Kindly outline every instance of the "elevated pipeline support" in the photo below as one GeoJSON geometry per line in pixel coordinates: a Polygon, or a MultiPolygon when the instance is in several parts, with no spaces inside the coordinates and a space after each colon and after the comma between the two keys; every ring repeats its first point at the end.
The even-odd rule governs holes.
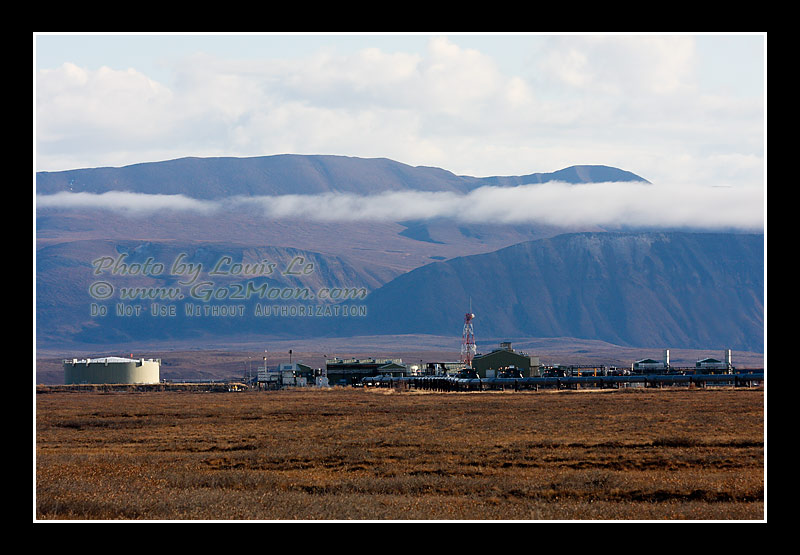
{"type": "Polygon", "coordinates": [[[407,376],[403,377],[385,376],[366,377],[362,381],[363,385],[374,387],[396,387],[400,385],[410,388],[437,391],[459,391],[508,390],[537,390],[542,387],[561,389],[576,389],[580,387],[609,388],[618,388],[622,386],[659,387],[666,385],[692,385],[703,388],[710,384],[717,385],[732,385],[738,387],[749,387],[764,381],[764,377],[763,373],[670,375],[666,374],[611,376],[538,377],[518,378],[476,378],[468,379],[449,376],[407,376]]]}

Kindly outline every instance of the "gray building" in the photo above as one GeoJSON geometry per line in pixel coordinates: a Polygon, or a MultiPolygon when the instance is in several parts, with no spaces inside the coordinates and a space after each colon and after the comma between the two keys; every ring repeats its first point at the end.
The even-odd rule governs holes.
{"type": "Polygon", "coordinates": [[[302,363],[294,362],[296,363],[282,363],[278,365],[274,369],[270,369],[265,366],[257,368],[257,382],[260,387],[265,387],[268,389],[285,387],[286,386],[303,386],[314,384],[317,376],[315,370],[311,367],[302,363]]]}
{"type": "Polygon", "coordinates": [[[466,368],[466,363],[462,361],[445,361],[443,362],[428,362],[425,367],[420,373],[424,375],[455,375],[466,368]]]}
{"type": "Polygon", "coordinates": [[[631,369],[632,373],[637,373],[664,372],[668,371],[670,366],[669,359],[669,350],[665,348],[663,358],[661,361],[649,358],[636,361],[632,364],[631,369]]]}
{"type": "Polygon", "coordinates": [[[335,359],[326,360],[326,373],[329,385],[354,385],[360,383],[362,378],[382,375],[397,376],[406,376],[407,370],[401,359],[335,359]]]}
{"type": "Polygon", "coordinates": [[[729,349],[725,351],[724,361],[710,357],[708,357],[701,359],[696,362],[696,371],[705,372],[718,372],[720,371],[729,373],[733,371],[731,354],[731,350],[729,349]]]}

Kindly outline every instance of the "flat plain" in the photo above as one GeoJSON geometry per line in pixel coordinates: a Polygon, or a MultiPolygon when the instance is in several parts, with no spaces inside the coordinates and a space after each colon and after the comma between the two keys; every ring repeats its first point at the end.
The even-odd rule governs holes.
{"type": "Polygon", "coordinates": [[[512,392],[437,393],[411,390],[343,388],[229,392],[157,391],[76,391],[39,385],[35,398],[35,520],[187,520],[428,521],[765,520],[765,394],[763,388],[686,388],[512,392]]]}

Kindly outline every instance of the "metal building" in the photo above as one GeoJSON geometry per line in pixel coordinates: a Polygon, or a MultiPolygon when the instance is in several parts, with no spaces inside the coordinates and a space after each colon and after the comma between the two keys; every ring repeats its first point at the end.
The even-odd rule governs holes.
{"type": "Polygon", "coordinates": [[[343,359],[335,358],[326,360],[326,372],[330,385],[349,385],[360,384],[363,378],[383,375],[402,376],[407,375],[407,369],[401,359],[377,359],[373,358],[367,359],[343,359]]]}
{"type": "Polygon", "coordinates": [[[157,384],[160,380],[160,359],[147,359],[141,358],[137,359],[120,357],[104,357],[91,359],[69,359],[63,361],[65,384],[157,384]]]}
{"type": "Polygon", "coordinates": [[[733,369],[732,363],[731,350],[729,349],[725,351],[724,361],[710,357],[708,357],[701,359],[696,362],[696,370],[701,371],[711,371],[715,370],[719,371],[723,371],[727,373],[732,373],[733,369]]]}
{"type": "Polygon", "coordinates": [[[669,350],[665,348],[663,358],[661,361],[648,358],[636,361],[632,364],[631,371],[634,373],[665,372],[669,371],[670,366],[669,355],[669,350]]]}
{"type": "Polygon", "coordinates": [[[424,368],[418,369],[418,374],[431,376],[436,375],[440,376],[447,375],[455,375],[466,368],[466,363],[462,361],[437,361],[435,362],[427,362],[424,368]]]}
{"type": "Polygon", "coordinates": [[[277,365],[274,369],[270,369],[265,366],[257,368],[257,383],[268,388],[278,388],[288,386],[305,386],[314,383],[317,376],[313,368],[305,364],[296,362],[294,363],[282,363],[277,365]]]}
{"type": "Polygon", "coordinates": [[[485,354],[480,354],[474,357],[472,364],[473,368],[481,378],[504,377],[500,374],[508,374],[508,377],[529,377],[539,375],[539,357],[517,352],[513,350],[510,342],[502,342],[499,348],[485,354]],[[511,375],[518,372],[519,376],[511,375]]]}

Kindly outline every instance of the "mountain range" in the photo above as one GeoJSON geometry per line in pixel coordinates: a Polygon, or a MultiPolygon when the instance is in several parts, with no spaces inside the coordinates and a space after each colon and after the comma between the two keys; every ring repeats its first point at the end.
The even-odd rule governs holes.
{"type": "MultiPolygon", "coordinates": [[[[460,335],[463,316],[472,304],[477,336],[499,340],[536,337],[574,337],[642,347],[730,348],[761,352],[764,346],[764,236],[756,234],[632,231],[620,234],[592,226],[557,227],[534,224],[480,224],[438,219],[318,222],[292,218],[273,220],[253,212],[148,214],[66,207],[37,209],[36,292],[37,348],[102,350],[104,345],[155,342],[202,346],[236,341],[246,337],[304,338],[394,334],[460,335]],[[367,296],[345,302],[318,299],[259,299],[257,293],[305,288],[317,295],[321,289],[365,290],[367,296]],[[179,292],[184,297],[155,300],[156,306],[175,313],[151,314],[153,300],[120,298],[123,288],[179,292]],[[241,314],[187,316],[187,309],[214,305],[234,310],[242,304],[241,314]],[[277,306],[302,307],[315,315],[265,315],[277,306]],[[232,293],[248,290],[255,293],[247,299],[230,298],[232,293]],[[345,318],[334,310],[354,307],[354,316],[345,318]],[[185,268],[201,268],[192,284],[185,268]],[[203,294],[218,290],[225,298],[205,299],[203,294]],[[119,264],[98,272],[101,260],[119,264]],[[144,268],[150,260],[150,272],[118,271],[144,268]],[[142,314],[124,313],[140,305],[142,314]],[[97,283],[113,290],[107,297],[97,283]],[[196,283],[210,284],[200,293],[196,283]]],[[[153,194],[178,194],[205,201],[227,197],[338,192],[365,194],[394,190],[467,192],[483,185],[506,186],[557,181],[568,183],[632,181],[648,187],[648,181],[630,172],[605,166],[575,166],[550,173],[489,177],[458,176],[443,169],[410,166],[389,160],[325,156],[282,155],[253,158],[190,158],[129,166],[36,173],[37,193],[123,191],[153,194]]]]}
{"type": "Polygon", "coordinates": [[[507,186],[554,181],[573,183],[634,181],[648,182],[643,178],[630,172],[607,166],[593,165],[574,166],[550,173],[536,173],[520,176],[473,177],[456,175],[443,169],[431,167],[414,167],[385,158],[359,158],[325,155],[308,156],[286,154],[251,158],[187,158],[117,167],[90,168],[55,172],[38,172],[36,178],[37,193],[43,195],[66,191],[102,193],[114,190],[163,195],[184,195],[191,198],[208,200],[236,196],[250,196],[339,192],[370,194],[401,190],[466,192],[482,186],[507,186]]]}
{"type": "Polygon", "coordinates": [[[369,298],[367,327],[381,334],[401,334],[411,321],[416,332],[438,335],[457,329],[469,307],[476,316],[473,323],[476,333],[495,338],[554,337],[590,338],[627,346],[665,346],[733,348],[759,352],[763,350],[764,235],[669,232],[624,233],[606,232],[568,234],[521,243],[491,253],[461,257],[430,264],[400,276],[375,291],[369,298]]]}

